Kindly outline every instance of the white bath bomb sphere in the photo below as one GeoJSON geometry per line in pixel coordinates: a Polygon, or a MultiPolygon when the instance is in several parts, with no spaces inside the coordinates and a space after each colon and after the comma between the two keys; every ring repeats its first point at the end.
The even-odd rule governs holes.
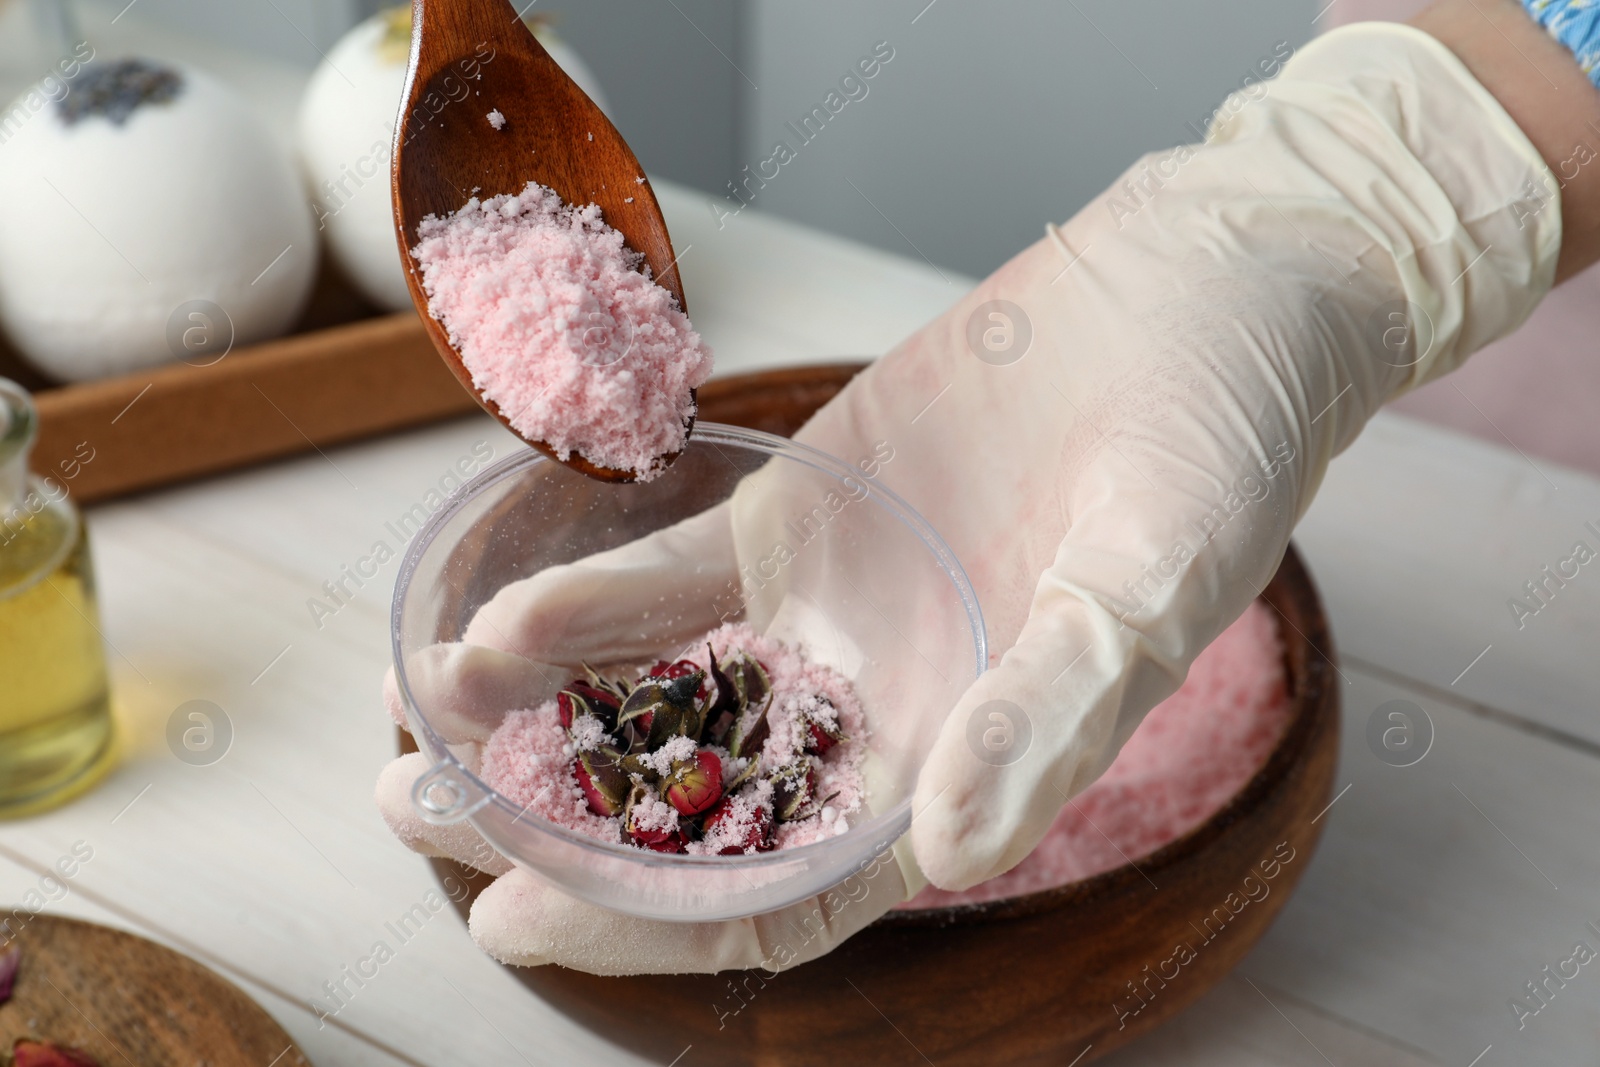
{"type": "MultiPolygon", "coordinates": [[[[0,324],[16,348],[39,369],[61,381],[81,381],[165,363],[187,353],[177,339],[199,322],[188,314],[198,300],[219,307],[231,324],[233,345],[282,335],[299,316],[313,281],[317,250],[311,213],[289,157],[246,103],[217,80],[188,67],[107,58],[86,65],[61,99],[32,110],[27,93],[3,113],[28,116],[0,146],[0,324]],[[165,88],[146,100],[152,84],[165,88]]],[[[230,327],[221,321],[209,324],[213,339],[230,327]]]]}
{"type": "MultiPolygon", "coordinates": [[[[409,5],[376,14],[351,30],[332,49],[313,75],[302,100],[297,123],[300,160],[329,252],[355,286],[376,305],[398,312],[412,307],[401,264],[391,206],[390,162],[410,43],[411,10],[409,5]]],[[[535,23],[536,37],[563,69],[603,110],[606,106],[593,75],[569,47],[535,23]]],[[[486,117],[491,108],[507,105],[470,96],[456,106],[477,108],[486,117]]]]}

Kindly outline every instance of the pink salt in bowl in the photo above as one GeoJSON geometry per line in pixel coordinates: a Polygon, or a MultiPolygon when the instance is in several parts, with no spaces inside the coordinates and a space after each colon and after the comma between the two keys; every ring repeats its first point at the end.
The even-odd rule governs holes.
{"type": "MultiPolygon", "coordinates": [[[[874,456],[846,462],[769,434],[702,421],[677,461],[650,482],[597,482],[531,450],[504,460],[463,487],[415,538],[399,570],[392,615],[396,683],[411,733],[431,765],[411,791],[418,816],[441,826],[466,821],[500,854],[584,901],[645,918],[681,922],[735,919],[772,911],[821,893],[872,865],[909,827],[915,781],[934,738],[910,725],[930,707],[950,709],[985,665],[987,653],[977,600],[958,561],[923,519],[875,480],[874,456]],[[597,837],[561,818],[575,807],[570,790],[496,777],[495,742],[461,732],[463,721],[494,726],[547,700],[588,661],[598,668],[680,657],[723,621],[746,624],[848,679],[865,717],[862,764],[867,783],[843,833],[830,821],[828,835],[767,852],[731,855],[671,855],[597,837]],[[510,707],[502,686],[430,685],[428,672],[459,652],[480,609],[513,583],[559,577],[602,552],[635,550],[641,538],[712,516],[728,531],[727,514],[737,515],[739,568],[697,565],[663,591],[604,585],[612,615],[595,624],[591,597],[541,640],[585,652],[560,659],[566,669],[540,671],[551,692],[515,694],[510,707]],[[593,633],[604,631],[618,642],[595,649],[593,633]],[[499,705],[465,706],[479,698],[499,705]]],[[[521,766],[542,759],[569,776],[568,761],[529,742],[521,766]]],[[[716,542],[716,532],[696,526],[694,541],[716,542]]],[[[472,632],[485,638],[505,636],[493,625],[472,632]]]]}
{"type": "MultiPolygon", "coordinates": [[[[1245,762],[1223,760],[1214,768],[1225,797],[1202,783],[1196,809],[1169,806],[1140,826],[1114,826],[1106,814],[1124,803],[1143,777],[1172,775],[1174,765],[1153,751],[1114,776],[1102,802],[1088,795],[1082,823],[1065,814],[1055,830],[1077,858],[1042,862],[1036,856],[1006,877],[961,898],[927,892],[820,959],[775,974],[760,970],[710,975],[599,977],[557,967],[511,969],[534,993],[592,1030],[642,1056],[667,1064],[689,1044],[700,1062],[767,1067],[850,1063],[1084,1065],[1125,1044],[1199,999],[1239,962],[1280,912],[1308,866],[1318,840],[1337,759],[1339,712],[1331,635],[1312,579],[1292,547],[1251,614],[1230,632],[1236,647],[1211,667],[1261,663],[1262,641],[1278,664],[1276,706],[1266,689],[1231,684],[1220,670],[1166,725],[1185,743],[1183,716],[1205,711],[1206,701],[1252,698],[1262,715],[1256,726],[1235,724],[1227,743],[1249,748],[1245,762]],[[1133,861],[1112,863],[1083,845],[1103,829],[1133,861]],[[1141,848],[1140,830],[1158,833],[1159,847],[1141,848]]],[[[860,370],[853,364],[778,371],[714,381],[700,392],[703,416],[787,435],[860,370]]],[[[488,879],[446,861],[432,861],[464,913],[488,879]]]]}

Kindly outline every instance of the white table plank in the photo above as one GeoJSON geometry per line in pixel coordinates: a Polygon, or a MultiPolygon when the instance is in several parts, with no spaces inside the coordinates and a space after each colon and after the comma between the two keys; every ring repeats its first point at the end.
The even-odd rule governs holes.
{"type": "Polygon", "coordinates": [[[1301,1067],[1326,1061],[1344,1067],[1435,1067],[1439,1062],[1306,1004],[1272,985],[1250,983],[1236,974],[1228,977],[1202,999],[1152,1033],[1097,1062],[1098,1067],[1301,1067]]]}
{"type": "Polygon", "coordinates": [[[1312,561],[1332,618],[1336,640],[1344,653],[1595,742],[1600,742],[1594,652],[1600,621],[1600,479],[1396,415],[1379,415],[1347,453],[1335,460],[1319,495],[1295,536],[1312,561]],[[1580,538],[1597,554],[1534,615],[1520,629],[1507,602],[1516,596],[1536,607],[1523,584],[1541,577],[1540,570],[1569,556],[1580,538]]]}
{"type": "Polygon", "coordinates": [[[1593,1021],[1600,1008],[1600,962],[1590,963],[1520,1030],[1509,1004],[1544,965],[1564,960],[1580,939],[1600,954],[1600,936],[1585,924],[1600,921],[1600,813],[1592,801],[1600,790],[1600,759],[1346,667],[1352,683],[1344,693],[1346,717],[1338,783],[1351,787],[1328,814],[1324,840],[1296,896],[1239,973],[1461,1067],[1492,1046],[1482,1065],[1591,1063],[1595,1046],[1593,1021]],[[1430,715],[1436,735],[1432,750],[1415,766],[1395,769],[1376,758],[1364,739],[1368,717],[1377,706],[1394,699],[1410,700],[1430,715]]]}

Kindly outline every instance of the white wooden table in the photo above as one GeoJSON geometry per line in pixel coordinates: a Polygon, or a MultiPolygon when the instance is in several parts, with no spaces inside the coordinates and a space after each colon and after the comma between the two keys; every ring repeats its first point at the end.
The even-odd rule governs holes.
{"type": "MultiPolygon", "coordinates": [[[[1167,1027],[1108,1061],[1128,1065],[1479,1065],[1593,1063],[1600,962],[1580,970],[1519,1033],[1509,1000],[1581,940],[1600,951],[1600,826],[1600,670],[1600,562],[1587,567],[1519,632],[1505,601],[1581,539],[1600,549],[1600,481],[1395,417],[1381,417],[1335,468],[1298,538],[1326,596],[1343,656],[1345,748],[1325,839],[1295,899],[1235,977],[1167,1027]],[[1437,732],[1430,754],[1410,768],[1385,766],[1366,746],[1365,725],[1374,707],[1400,697],[1425,708],[1437,732]]],[[[125,927],[195,955],[258,997],[318,1064],[640,1063],[557,1014],[475,949],[453,911],[441,910],[329,1019],[308,1006],[389,933],[384,929],[436,886],[428,866],[392,841],[371,803],[372,781],[395,747],[377,688],[387,662],[392,562],[319,629],[306,602],[362,555],[477,441],[506,456],[514,442],[486,417],[475,417],[94,509],[90,518],[125,748],[120,768],[93,794],[51,815],[0,826],[0,900],[17,901],[80,839],[94,855],[48,910],[125,927]],[[225,759],[204,768],[179,762],[164,740],[169,715],[191,698],[223,707],[236,734],[225,759]]],[[[720,229],[700,196],[662,187],[698,325],[716,348],[722,373],[880,352],[954,301],[968,281],[749,212],[720,229]]],[[[680,1064],[712,1063],[690,1048],[680,1064]]]]}

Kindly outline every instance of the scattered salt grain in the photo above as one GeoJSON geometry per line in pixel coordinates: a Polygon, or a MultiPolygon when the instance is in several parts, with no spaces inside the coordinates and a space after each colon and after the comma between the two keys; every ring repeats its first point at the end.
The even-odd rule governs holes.
{"type": "Polygon", "coordinates": [[[668,739],[656,752],[643,753],[638,756],[639,762],[647,767],[660,777],[664,777],[671,773],[673,763],[693,759],[698,748],[694,739],[686,736],[679,736],[668,739]]]}
{"type": "Polygon", "coordinates": [[[580,751],[594,751],[611,739],[603,723],[592,714],[586,712],[575,717],[572,722],[571,731],[572,742],[580,751]]]}
{"type": "Polygon", "coordinates": [[[675,832],[678,828],[678,811],[671,805],[658,797],[649,795],[635,803],[632,809],[632,816],[635,827],[643,831],[675,832]]]}
{"type": "Polygon", "coordinates": [[[497,131],[502,129],[506,123],[506,118],[497,108],[489,112],[486,117],[491,127],[497,131]]]}

